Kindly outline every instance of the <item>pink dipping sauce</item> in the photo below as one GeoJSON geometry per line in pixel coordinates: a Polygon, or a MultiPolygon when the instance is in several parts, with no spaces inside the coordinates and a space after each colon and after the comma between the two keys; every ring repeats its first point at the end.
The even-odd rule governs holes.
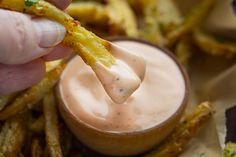
{"type": "MultiPolygon", "coordinates": [[[[80,57],[76,56],[69,62],[61,77],[59,88],[62,100],[73,115],[88,125],[100,130],[110,132],[129,132],[142,130],[150,128],[167,120],[170,116],[174,114],[182,103],[185,95],[186,89],[183,75],[176,62],[171,57],[161,50],[153,46],[140,42],[129,40],[114,41],[114,43],[120,46],[128,49],[134,53],[143,57],[146,62],[146,72],[143,81],[138,89],[122,104],[117,104],[112,101],[105,91],[95,74],[90,67],[86,65],[80,57]]],[[[118,57],[119,60],[132,60],[132,58],[121,58],[124,56],[120,55],[118,57]]],[[[117,57],[116,51],[112,51],[113,55],[117,57]]],[[[136,73],[138,73],[138,67],[134,68],[136,73]]],[[[129,86],[129,82],[122,82],[125,83],[129,86]]],[[[117,90],[117,92],[123,92],[118,90],[117,90]]]]}

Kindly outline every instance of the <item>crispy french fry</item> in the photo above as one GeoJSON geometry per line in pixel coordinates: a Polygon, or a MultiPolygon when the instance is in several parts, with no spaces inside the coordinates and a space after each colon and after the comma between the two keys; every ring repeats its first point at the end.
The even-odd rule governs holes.
{"type": "Polygon", "coordinates": [[[183,22],[183,18],[177,6],[175,1],[171,0],[158,0],[157,2],[156,0],[156,4],[158,15],[156,16],[156,20],[160,28],[160,29],[164,35],[173,30],[183,22]]]}
{"type": "Polygon", "coordinates": [[[34,138],[32,141],[31,146],[31,153],[30,151],[31,157],[43,157],[43,149],[41,143],[40,145],[40,140],[38,138],[34,138]]]}
{"type": "Polygon", "coordinates": [[[84,1],[86,2],[78,2],[70,4],[66,11],[69,15],[73,17],[73,18],[85,23],[90,23],[103,26],[106,25],[108,25],[109,17],[107,10],[104,5],[101,4],[97,2],[90,2],[84,1]]]}
{"type": "Polygon", "coordinates": [[[198,29],[195,29],[193,35],[193,37],[194,41],[199,48],[205,52],[210,54],[213,55],[218,56],[222,56],[231,57],[236,55],[236,42],[232,42],[216,38],[211,35],[204,32],[198,29]]]}
{"type": "Polygon", "coordinates": [[[127,2],[128,1],[122,0],[107,0],[108,2],[108,4],[107,9],[109,14],[110,20],[111,25],[112,23],[111,29],[120,29],[124,31],[127,36],[132,37],[136,37],[138,36],[138,32],[136,18],[131,8],[127,2]]]}
{"type": "Polygon", "coordinates": [[[192,137],[194,137],[198,132],[208,121],[212,116],[212,109],[209,103],[207,102],[203,102],[205,103],[201,103],[191,115],[185,117],[184,119],[170,136],[158,147],[146,155],[143,156],[146,157],[175,157],[181,153],[184,149],[192,137]]]}
{"type": "Polygon", "coordinates": [[[177,57],[180,62],[181,63],[186,67],[188,67],[188,63],[190,58],[192,54],[192,45],[191,41],[192,42],[190,37],[188,36],[186,36],[181,39],[180,40],[177,45],[175,51],[177,57]]]}
{"type": "Polygon", "coordinates": [[[18,157],[18,156],[20,153],[22,147],[23,147],[27,132],[27,113],[23,113],[21,114],[20,114],[7,120],[4,124],[4,125],[0,134],[0,156],[7,157],[18,157]]]}
{"type": "Polygon", "coordinates": [[[0,120],[4,120],[8,118],[21,112],[28,107],[29,108],[30,108],[35,104],[41,100],[52,88],[56,83],[58,80],[60,75],[63,70],[65,65],[63,63],[53,70],[48,72],[44,78],[37,84],[28,89],[27,91],[21,94],[9,105],[2,111],[0,113],[0,120]]]}
{"type": "Polygon", "coordinates": [[[32,132],[40,133],[44,130],[45,120],[44,121],[44,116],[41,116],[33,122],[30,126],[30,130],[34,131],[32,132]]]}
{"type": "Polygon", "coordinates": [[[16,97],[18,93],[11,93],[13,94],[3,95],[5,96],[0,96],[0,112],[3,108],[4,109],[5,106],[9,103],[16,97]]]}
{"type": "Polygon", "coordinates": [[[184,22],[179,26],[175,29],[167,34],[167,46],[169,47],[173,46],[176,42],[177,41],[184,35],[190,32],[199,25],[199,24],[206,16],[209,11],[213,5],[214,4],[214,0],[202,0],[195,6],[194,7],[186,18],[184,22]]]}
{"type": "Polygon", "coordinates": [[[228,143],[227,143],[224,149],[224,157],[236,157],[236,144],[231,142],[230,142],[228,143]]]}
{"type": "Polygon", "coordinates": [[[58,125],[58,118],[56,104],[54,96],[52,92],[48,93],[44,98],[43,104],[44,108],[45,127],[45,132],[47,145],[49,152],[50,156],[53,157],[63,157],[62,152],[60,144],[59,134],[58,125]]]}
{"type": "Polygon", "coordinates": [[[79,54],[88,65],[92,66],[96,63],[100,63],[105,66],[109,67],[115,63],[115,58],[110,54],[108,50],[109,44],[108,42],[98,37],[93,33],[86,30],[85,28],[81,27],[78,21],[76,21],[70,16],[46,1],[41,0],[37,1],[13,0],[0,0],[0,8],[8,9],[20,12],[24,12],[36,15],[41,16],[54,20],[63,25],[67,29],[67,33],[64,39],[63,43],[69,47],[75,50],[76,53],[79,54]]]}
{"type": "Polygon", "coordinates": [[[143,39],[158,45],[163,46],[165,45],[166,41],[161,31],[160,26],[158,23],[157,18],[159,16],[157,4],[156,5],[157,1],[155,0],[150,0],[146,1],[142,0],[140,1],[139,1],[142,5],[143,13],[145,17],[144,18],[144,24],[141,28],[139,34],[142,39],[143,37],[143,39]]]}

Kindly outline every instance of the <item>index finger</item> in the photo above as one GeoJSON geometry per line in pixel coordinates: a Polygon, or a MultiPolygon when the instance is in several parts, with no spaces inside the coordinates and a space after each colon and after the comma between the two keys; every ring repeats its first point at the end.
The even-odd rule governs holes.
{"type": "Polygon", "coordinates": [[[71,0],[46,0],[49,2],[53,4],[59,8],[63,10],[67,8],[67,7],[71,2],[71,0]]]}

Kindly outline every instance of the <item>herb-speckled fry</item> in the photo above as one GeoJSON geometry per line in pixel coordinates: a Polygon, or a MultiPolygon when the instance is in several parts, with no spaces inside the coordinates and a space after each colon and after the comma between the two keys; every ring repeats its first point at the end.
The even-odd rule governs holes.
{"type": "Polygon", "coordinates": [[[158,0],[156,5],[157,9],[156,11],[157,11],[156,19],[158,26],[159,24],[160,29],[164,35],[169,32],[173,30],[180,25],[183,21],[183,17],[182,17],[180,12],[177,6],[175,1],[171,0],[158,0]]]}
{"type": "Polygon", "coordinates": [[[158,23],[157,18],[159,15],[158,11],[157,2],[156,0],[139,0],[141,6],[142,4],[142,11],[144,15],[144,25],[141,27],[140,32],[140,37],[148,41],[158,45],[163,46],[166,44],[166,41],[161,31],[160,26],[158,23]]]}
{"type": "Polygon", "coordinates": [[[190,32],[199,25],[199,24],[206,16],[210,9],[213,5],[214,4],[214,0],[202,0],[195,6],[194,7],[186,18],[184,22],[179,26],[175,29],[167,34],[167,46],[171,47],[178,40],[184,35],[190,32]]]}
{"type": "Polygon", "coordinates": [[[231,142],[230,142],[228,143],[227,143],[224,149],[224,157],[236,157],[236,144],[231,142]]]}
{"type": "Polygon", "coordinates": [[[55,100],[54,96],[52,92],[49,92],[44,98],[43,103],[44,109],[45,127],[45,131],[46,141],[50,156],[53,157],[63,157],[62,152],[60,144],[59,135],[58,120],[57,109],[55,100]]]}
{"type": "Polygon", "coordinates": [[[9,102],[10,104],[10,100],[11,101],[16,97],[17,93],[11,93],[13,94],[3,95],[5,96],[0,96],[0,112],[9,102]]]}
{"type": "Polygon", "coordinates": [[[198,29],[196,29],[193,34],[193,37],[194,41],[199,48],[205,52],[210,54],[213,55],[218,56],[222,56],[231,57],[236,55],[236,42],[232,42],[224,40],[220,38],[217,38],[198,29]]]}
{"type": "Polygon", "coordinates": [[[108,4],[107,8],[110,19],[110,23],[112,24],[111,29],[114,29],[115,27],[124,31],[127,36],[132,37],[136,37],[138,36],[138,32],[136,18],[131,8],[126,0],[107,0],[108,4]]]}
{"type": "Polygon", "coordinates": [[[203,102],[205,103],[201,103],[191,115],[185,117],[185,119],[178,125],[173,133],[166,139],[164,143],[163,143],[158,147],[146,155],[143,156],[146,157],[175,157],[181,153],[184,149],[192,137],[194,137],[198,132],[208,121],[212,116],[212,110],[208,102],[203,102]]]}
{"type": "Polygon", "coordinates": [[[192,42],[190,37],[188,36],[184,36],[177,44],[175,51],[177,57],[180,62],[181,63],[186,67],[188,67],[188,63],[190,58],[192,54],[192,42]]]}
{"type": "Polygon", "coordinates": [[[23,113],[21,114],[20,114],[7,120],[4,124],[4,125],[0,134],[0,156],[5,157],[18,157],[18,156],[20,153],[22,147],[23,147],[27,132],[27,113],[23,113]]]}
{"type": "Polygon", "coordinates": [[[33,86],[23,93],[18,96],[12,103],[7,106],[4,110],[0,112],[0,120],[4,120],[8,118],[21,112],[28,107],[29,108],[41,100],[52,88],[57,82],[61,73],[63,70],[65,65],[64,64],[60,64],[59,66],[51,71],[49,71],[43,79],[37,84],[33,86]]]}
{"type": "MultiPolygon", "coordinates": [[[[79,54],[88,65],[93,66],[96,62],[100,63],[105,66],[108,67],[112,66],[115,62],[115,58],[109,53],[108,47],[109,43],[106,41],[98,37],[93,33],[86,30],[85,28],[81,27],[79,22],[74,20],[72,17],[62,11],[46,1],[40,0],[30,5],[27,5],[27,1],[23,0],[0,0],[0,8],[3,8],[13,10],[20,12],[24,12],[36,15],[45,17],[56,21],[61,24],[66,28],[67,32],[66,36],[64,40],[64,44],[71,48],[75,50],[75,52],[79,54]]],[[[32,2],[35,0],[27,0],[32,2]]]]}
{"type": "Polygon", "coordinates": [[[67,13],[75,19],[80,21],[83,22],[88,23],[92,23],[97,25],[101,25],[103,26],[108,23],[109,19],[109,18],[107,10],[104,5],[101,4],[97,2],[77,2],[69,5],[69,6],[66,10],[67,13]]]}

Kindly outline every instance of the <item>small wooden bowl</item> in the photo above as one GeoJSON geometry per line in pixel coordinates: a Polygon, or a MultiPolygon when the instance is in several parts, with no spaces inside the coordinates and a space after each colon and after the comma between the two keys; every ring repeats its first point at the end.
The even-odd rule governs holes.
{"type": "Polygon", "coordinates": [[[179,63],[173,54],[167,50],[143,41],[129,38],[114,38],[110,41],[127,40],[141,42],[160,49],[176,62],[176,64],[179,68],[183,76],[185,83],[185,95],[183,100],[181,104],[175,113],[170,116],[167,120],[151,128],[139,131],[124,133],[105,132],[90,126],[73,115],[68,106],[64,104],[61,98],[61,91],[58,90],[59,105],[59,109],[62,116],[70,129],[77,138],[83,143],[90,148],[100,153],[108,155],[117,156],[126,156],[135,155],[146,152],[164,140],[173,130],[178,123],[183,113],[186,106],[189,92],[188,78],[183,68],[179,63]]]}

